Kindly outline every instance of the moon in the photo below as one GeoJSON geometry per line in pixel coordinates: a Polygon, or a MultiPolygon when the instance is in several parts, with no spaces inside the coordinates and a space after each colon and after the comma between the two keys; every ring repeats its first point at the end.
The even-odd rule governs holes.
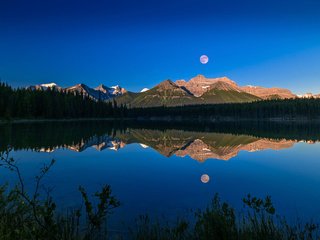
{"type": "Polygon", "coordinates": [[[201,177],[201,182],[204,183],[208,183],[210,179],[210,178],[207,174],[203,174],[201,177]]]}
{"type": "Polygon", "coordinates": [[[206,55],[202,55],[200,58],[200,62],[203,64],[207,64],[209,60],[208,56],[206,55]]]}

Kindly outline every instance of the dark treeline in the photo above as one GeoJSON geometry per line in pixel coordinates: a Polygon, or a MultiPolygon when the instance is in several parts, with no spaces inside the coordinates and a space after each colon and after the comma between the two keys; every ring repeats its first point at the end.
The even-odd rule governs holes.
{"type": "Polygon", "coordinates": [[[14,89],[4,83],[0,83],[0,118],[10,119],[13,118],[45,118],[49,119],[68,118],[94,118],[117,117],[125,117],[127,108],[123,105],[117,106],[116,102],[107,102],[95,101],[86,96],[79,94],[60,92],[53,89],[42,91],[26,89],[14,89]]]}
{"type": "Polygon", "coordinates": [[[295,98],[297,99],[271,100],[266,100],[247,103],[228,103],[224,104],[202,105],[168,107],[138,108],[130,109],[129,114],[130,117],[143,117],[147,118],[156,117],[166,117],[192,119],[207,119],[218,120],[235,119],[233,120],[242,119],[249,119],[253,120],[266,119],[315,119],[320,118],[320,99],[310,98],[312,99],[295,98]]]}

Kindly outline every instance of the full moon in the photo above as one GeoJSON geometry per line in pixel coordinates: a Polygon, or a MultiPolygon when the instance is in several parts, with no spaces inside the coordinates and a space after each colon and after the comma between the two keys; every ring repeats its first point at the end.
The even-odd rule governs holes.
{"type": "Polygon", "coordinates": [[[210,179],[210,178],[207,174],[203,174],[201,177],[201,182],[204,183],[208,183],[210,179]]]}
{"type": "Polygon", "coordinates": [[[203,64],[207,64],[209,60],[208,56],[206,55],[202,55],[200,58],[200,62],[203,64]]]}

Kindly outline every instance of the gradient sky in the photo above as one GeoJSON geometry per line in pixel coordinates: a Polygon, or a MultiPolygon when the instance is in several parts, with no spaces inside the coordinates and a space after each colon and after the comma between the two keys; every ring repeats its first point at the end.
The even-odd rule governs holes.
{"type": "Polygon", "coordinates": [[[320,93],[320,0],[271,0],[267,1],[213,0],[102,0],[78,1],[56,0],[0,0],[0,78],[14,86],[23,86],[40,83],[55,82],[63,87],[81,83],[94,87],[102,83],[108,86],[118,84],[130,90],[138,91],[145,87],[149,88],[165,79],[189,79],[199,73],[209,77],[228,76],[240,85],[257,85],[269,87],[275,86],[288,88],[297,93],[311,92],[320,93]],[[210,60],[208,64],[202,65],[198,58],[203,54],[207,54],[210,60]]]}

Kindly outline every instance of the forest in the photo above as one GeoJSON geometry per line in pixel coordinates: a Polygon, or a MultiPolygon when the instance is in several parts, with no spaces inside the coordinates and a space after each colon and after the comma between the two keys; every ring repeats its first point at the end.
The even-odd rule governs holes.
{"type": "Polygon", "coordinates": [[[127,111],[126,107],[122,105],[118,106],[115,101],[106,102],[96,101],[83,94],[68,93],[49,88],[44,91],[40,90],[22,89],[23,88],[14,89],[7,84],[3,83],[0,83],[0,118],[5,119],[53,119],[76,118],[97,118],[120,117],[124,117],[127,111]]]}
{"type": "Polygon", "coordinates": [[[268,120],[272,119],[285,120],[292,120],[299,119],[314,120],[320,118],[320,99],[310,98],[297,98],[293,99],[278,99],[262,100],[245,103],[229,103],[217,104],[197,105],[170,107],[138,108],[128,110],[128,116],[132,117],[157,118],[188,119],[192,120],[196,119],[201,120],[268,120]]]}

